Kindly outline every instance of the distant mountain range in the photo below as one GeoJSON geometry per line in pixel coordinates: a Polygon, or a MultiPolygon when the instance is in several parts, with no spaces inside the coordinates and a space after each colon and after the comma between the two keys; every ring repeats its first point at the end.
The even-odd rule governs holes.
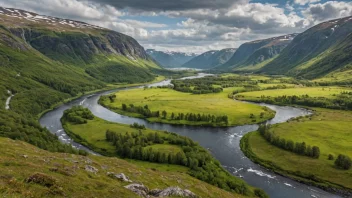
{"type": "Polygon", "coordinates": [[[225,63],[232,57],[236,50],[235,48],[227,48],[229,49],[218,50],[214,50],[206,52],[192,59],[183,65],[182,67],[190,68],[205,69],[209,69],[225,63]]]}
{"type": "Polygon", "coordinates": [[[197,54],[193,53],[173,52],[168,51],[164,52],[165,51],[159,51],[152,49],[147,49],[146,52],[157,62],[162,66],[166,68],[180,67],[185,63],[197,56],[197,54]]]}
{"type": "Polygon", "coordinates": [[[217,70],[227,70],[245,72],[255,72],[257,73],[286,75],[310,79],[318,78],[334,74],[335,76],[340,74],[345,76],[351,73],[352,69],[352,16],[321,23],[299,34],[292,34],[266,39],[254,41],[242,44],[230,59],[226,63],[215,68],[217,70]]]}
{"type": "Polygon", "coordinates": [[[219,67],[220,69],[237,68],[243,67],[260,63],[267,60],[272,58],[279,54],[293,39],[297,34],[291,34],[287,35],[276,37],[248,42],[241,45],[230,59],[225,63],[219,67]]]}

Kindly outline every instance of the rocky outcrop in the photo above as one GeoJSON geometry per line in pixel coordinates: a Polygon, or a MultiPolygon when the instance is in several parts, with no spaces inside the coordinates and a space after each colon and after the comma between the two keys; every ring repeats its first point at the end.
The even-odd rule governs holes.
{"type": "Polygon", "coordinates": [[[96,174],[99,170],[96,168],[92,166],[88,165],[85,166],[85,171],[96,174]]]}
{"type": "Polygon", "coordinates": [[[148,198],[149,197],[176,197],[182,197],[197,198],[197,195],[190,191],[186,189],[187,190],[184,190],[178,187],[169,187],[165,189],[161,190],[162,189],[157,189],[149,190],[148,187],[147,187],[142,184],[131,184],[124,187],[132,191],[138,195],[142,197],[148,198]]]}
{"type": "Polygon", "coordinates": [[[149,194],[149,189],[145,186],[142,184],[131,184],[124,187],[130,190],[138,195],[142,197],[149,197],[148,192],[149,194]]]}
{"type": "Polygon", "coordinates": [[[192,192],[186,189],[187,190],[184,190],[178,187],[170,187],[163,190],[161,190],[155,189],[150,191],[149,194],[155,197],[168,197],[172,196],[183,197],[196,198],[197,196],[192,192]]]}
{"type": "Polygon", "coordinates": [[[117,174],[110,172],[108,172],[107,175],[112,178],[117,179],[121,181],[132,183],[132,181],[123,173],[117,174]]]}

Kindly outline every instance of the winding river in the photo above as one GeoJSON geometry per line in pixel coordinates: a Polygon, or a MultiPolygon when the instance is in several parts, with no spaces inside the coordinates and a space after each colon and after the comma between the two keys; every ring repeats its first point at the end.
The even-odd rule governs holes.
{"type": "MultiPolygon", "coordinates": [[[[195,126],[179,126],[167,124],[155,123],[150,123],[142,119],[128,117],[118,114],[107,109],[98,104],[100,96],[112,93],[120,90],[137,88],[131,87],[107,91],[99,92],[95,94],[81,97],[63,105],[43,115],[40,120],[41,125],[48,128],[51,132],[56,134],[62,142],[71,144],[75,147],[81,149],[90,150],[74,142],[68,137],[62,127],[60,120],[65,110],[77,105],[81,105],[90,109],[94,115],[108,121],[119,123],[128,124],[138,123],[144,125],[148,128],[172,132],[189,137],[210,151],[214,157],[218,159],[225,168],[236,176],[242,178],[249,184],[263,189],[273,198],[309,198],[314,197],[318,198],[339,197],[339,196],[324,191],[317,188],[302,184],[274,173],[254,163],[244,156],[239,145],[241,137],[246,133],[257,130],[258,124],[224,128],[218,128],[195,126]]],[[[276,112],[276,117],[267,122],[271,124],[286,122],[289,119],[300,116],[310,114],[309,110],[291,107],[286,107],[264,104],[258,104],[262,106],[266,106],[276,112]]],[[[166,80],[158,83],[148,85],[153,86],[166,85],[170,84],[170,80],[166,80]]],[[[207,74],[200,74],[197,76],[187,78],[196,78],[203,77],[207,74]]]]}

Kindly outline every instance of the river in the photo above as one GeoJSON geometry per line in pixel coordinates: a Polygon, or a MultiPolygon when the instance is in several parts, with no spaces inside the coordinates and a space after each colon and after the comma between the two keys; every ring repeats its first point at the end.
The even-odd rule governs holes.
{"type": "MultiPolygon", "coordinates": [[[[243,179],[251,185],[265,190],[271,198],[309,198],[313,197],[326,198],[331,197],[336,198],[340,196],[329,193],[317,188],[302,184],[288,178],[283,177],[268,170],[254,163],[244,156],[239,145],[240,140],[244,134],[256,130],[259,125],[248,125],[233,127],[222,128],[218,127],[184,126],[156,123],[150,123],[142,119],[128,117],[118,114],[107,109],[98,104],[100,96],[109,94],[120,90],[138,88],[132,87],[100,92],[95,94],[84,96],[62,105],[55,109],[44,114],[40,119],[40,123],[43,127],[47,127],[51,132],[57,134],[61,141],[70,144],[79,149],[90,150],[74,142],[68,137],[62,127],[60,120],[65,110],[77,105],[81,105],[91,110],[94,115],[108,121],[119,123],[128,124],[138,123],[144,125],[148,128],[173,132],[191,138],[210,151],[215,158],[219,160],[224,167],[234,175],[243,179]]],[[[273,119],[268,121],[269,124],[282,123],[292,118],[310,114],[308,110],[299,108],[262,104],[258,105],[265,106],[277,112],[273,119]]],[[[158,83],[151,84],[148,86],[157,86],[170,84],[170,80],[166,80],[158,83]]],[[[208,74],[198,74],[198,76],[186,78],[197,78],[206,76],[208,74]]]]}

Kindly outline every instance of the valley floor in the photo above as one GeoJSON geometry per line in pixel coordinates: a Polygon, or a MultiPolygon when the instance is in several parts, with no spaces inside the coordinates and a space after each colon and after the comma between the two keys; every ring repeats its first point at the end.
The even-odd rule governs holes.
{"type": "Polygon", "coordinates": [[[138,106],[143,106],[148,105],[148,108],[152,111],[160,111],[160,113],[165,110],[167,113],[166,119],[160,117],[145,118],[151,122],[157,122],[173,124],[192,125],[202,125],[223,126],[232,126],[243,125],[253,123],[259,123],[274,117],[275,113],[270,110],[253,104],[247,104],[229,99],[227,95],[237,88],[225,88],[223,92],[211,94],[201,94],[199,95],[188,93],[179,92],[169,88],[149,88],[147,89],[137,89],[122,91],[116,93],[116,99],[113,103],[107,98],[103,98],[100,100],[100,104],[118,113],[134,117],[145,117],[140,114],[127,112],[122,110],[122,104],[138,106]],[[220,123],[212,123],[170,119],[173,112],[176,116],[180,113],[188,114],[187,113],[201,114],[220,116],[227,115],[229,119],[228,124],[220,123]],[[255,115],[255,119],[251,118],[250,114],[255,115]]]}
{"type": "MultiPolygon", "coordinates": [[[[284,150],[266,140],[259,132],[252,132],[244,136],[241,142],[241,148],[247,157],[256,162],[278,173],[309,184],[321,187],[326,190],[351,196],[352,194],[352,169],[346,170],[342,170],[336,167],[334,163],[338,155],[342,154],[348,156],[352,156],[352,111],[333,110],[322,108],[313,108],[314,114],[310,116],[294,119],[282,124],[273,125],[269,130],[278,137],[295,142],[305,142],[306,145],[317,146],[320,148],[320,156],[318,160],[310,157],[299,155],[290,151],[284,150]],[[335,158],[329,160],[329,155],[335,158]]],[[[275,104],[290,105],[294,105],[291,100],[287,100],[286,103],[282,100],[278,101],[276,97],[307,94],[316,100],[324,98],[328,101],[336,98],[341,92],[347,92],[352,90],[350,88],[334,87],[309,87],[307,88],[286,89],[278,90],[270,90],[242,93],[236,96],[242,100],[246,100],[260,102],[270,99],[275,104]]]]}

